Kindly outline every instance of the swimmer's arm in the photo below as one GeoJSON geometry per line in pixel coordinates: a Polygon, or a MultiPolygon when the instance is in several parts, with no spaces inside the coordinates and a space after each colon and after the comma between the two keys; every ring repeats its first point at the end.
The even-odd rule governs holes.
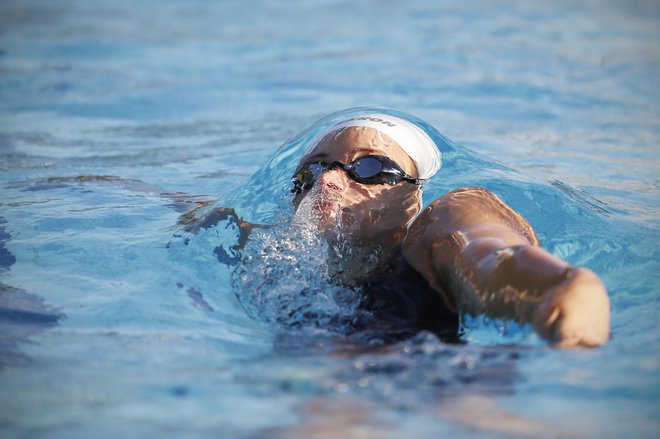
{"type": "Polygon", "coordinates": [[[79,175],[77,176],[53,177],[37,181],[33,186],[35,189],[42,190],[62,187],[64,185],[103,185],[112,186],[145,195],[156,196],[168,201],[167,206],[172,208],[178,212],[183,213],[182,217],[191,211],[199,209],[213,202],[206,197],[198,195],[193,195],[182,192],[174,191],[168,191],[138,179],[132,179],[109,175],[79,175]]]}
{"type": "Polygon", "coordinates": [[[449,306],[459,311],[474,315],[483,314],[492,318],[512,319],[522,323],[531,323],[539,334],[561,347],[602,345],[609,340],[609,300],[604,285],[594,273],[584,268],[573,267],[539,247],[538,239],[527,222],[492,193],[482,188],[462,188],[441,197],[424,210],[411,226],[404,245],[404,254],[410,263],[442,294],[449,306]]]}
{"type": "Polygon", "coordinates": [[[238,242],[234,249],[242,249],[246,244],[252,230],[256,228],[268,228],[269,226],[252,224],[239,217],[233,208],[218,207],[203,215],[198,214],[215,201],[203,196],[189,194],[182,192],[176,192],[168,191],[140,180],[124,178],[110,175],[80,175],[78,176],[57,177],[49,178],[38,182],[34,185],[41,190],[60,187],[64,185],[91,184],[110,185],[142,194],[154,195],[168,201],[168,206],[180,213],[177,223],[190,233],[197,233],[202,229],[207,229],[216,225],[220,222],[226,220],[233,220],[240,232],[238,242]]]}

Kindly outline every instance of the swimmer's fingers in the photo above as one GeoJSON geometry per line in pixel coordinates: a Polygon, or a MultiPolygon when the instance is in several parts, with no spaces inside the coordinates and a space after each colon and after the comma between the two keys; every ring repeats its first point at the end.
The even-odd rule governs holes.
{"type": "Polygon", "coordinates": [[[227,221],[233,222],[238,227],[239,231],[238,242],[230,248],[233,250],[242,250],[246,245],[253,230],[257,228],[267,229],[273,226],[268,225],[256,224],[246,221],[239,216],[233,208],[221,207],[216,207],[205,215],[199,218],[196,217],[196,211],[191,212],[185,216],[180,216],[179,224],[187,226],[183,229],[190,233],[196,234],[201,230],[216,227],[220,222],[227,221]]]}
{"type": "Polygon", "coordinates": [[[535,324],[537,332],[556,346],[562,348],[585,347],[592,347],[602,345],[608,342],[610,335],[610,303],[605,287],[597,276],[589,270],[582,268],[575,268],[570,274],[565,281],[548,291],[538,308],[535,324]]]}
{"type": "Polygon", "coordinates": [[[207,229],[216,225],[220,222],[231,218],[240,226],[241,219],[238,216],[233,208],[217,207],[199,218],[197,211],[207,206],[200,206],[200,208],[191,211],[179,217],[178,225],[186,225],[185,231],[192,233],[197,233],[201,229],[207,229]]]}

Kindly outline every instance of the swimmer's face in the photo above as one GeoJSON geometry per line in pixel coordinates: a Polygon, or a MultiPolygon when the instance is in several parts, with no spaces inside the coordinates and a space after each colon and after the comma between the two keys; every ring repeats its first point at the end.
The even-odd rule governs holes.
{"type": "MultiPolygon", "coordinates": [[[[328,238],[332,239],[338,236],[375,240],[374,245],[393,240],[401,243],[409,223],[419,211],[421,202],[419,186],[403,181],[393,185],[385,184],[362,184],[352,179],[344,170],[337,168],[321,173],[311,189],[296,195],[294,201],[297,213],[311,213],[311,217],[317,221],[328,238]]],[[[301,164],[321,162],[330,163],[338,161],[347,165],[359,158],[370,155],[386,156],[393,161],[408,175],[417,177],[417,171],[413,161],[394,140],[376,130],[365,127],[350,127],[339,131],[331,133],[322,140],[317,147],[301,159],[301,164]]]]}

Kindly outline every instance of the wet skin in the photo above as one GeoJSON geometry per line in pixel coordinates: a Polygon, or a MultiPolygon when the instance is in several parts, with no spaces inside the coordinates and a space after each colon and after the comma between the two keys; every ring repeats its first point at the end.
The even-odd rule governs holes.
{"type": "MultiPolygon", "coordinates": [[[[374,247],[378,246],[387,251],[398,251],[411,221],[418,213],[421,207],[421,196],[418,185],[402,182],[393,186],[388,184],[370,185],[359,183],[350,178],[346,172],[340,169],[323,172],[310,191],[297,195],[294,200],[297,210],[306,198],[322,231],[326,232],[326,237],[332,240],[338,238],[337,232],[341,232],[343,239],[374,247]]],[[[401,147],[387,137],[372,129],[350,128],[342,131],[338,136],[331,134],[325,137],[313,151],[301,159],[301,163],[324,162],[338,161],[349,164],[358,158],[368,155],[384,155],[395,161],[406,173],[417,176],[415,165],[401,147]]]]}
{"type": "MultiPolygon", "coordinates": [[[[421,197],[419,186],[403,181],[395,185],[365,185],[354,181],[341,168],[323,172],[311,190],[297,195],[294,201],[297,211],[312,211],[321,231],[330,242],[344,240],[363,250],[361,255],[377,252],[379,263],[372,263],[368,270],[373,270],[402,255],[444,299],[448,306],[458,311],[532,324],[540,335],[560,347],[604,345],[609,338],[610,305],[606,290],[598,277],[587,269],[573,267],[542,249],[531,226],[494,194],[482,188],[468,187],[455,190],[434,201],[420,213],[421,197]]],[[[301,163],[339,161],[346,164],[366,155],[384,155],[392,159],[408,174],[417,176],[415,165],[399,145],[387,136],[371,128],[352,127],[327,135],[315,149],[301,159],[301,163]]],[[[366,271],[358,259],[349,264],[355,269],[344,274],[344,282],[357,281],[366,271]]]]}

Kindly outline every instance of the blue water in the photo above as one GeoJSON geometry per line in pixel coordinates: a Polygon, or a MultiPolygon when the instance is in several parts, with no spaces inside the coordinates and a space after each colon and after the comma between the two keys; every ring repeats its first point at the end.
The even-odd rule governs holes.
{"type": "Polygon", "coordinates": [[[658,185],[660,146],[660,3],[643,1],[446,2],[442,1],[280,2],[17,0],[0,4],[0,435],[4,437],[198,437],[202,438],[419,437],[657,437],[660,430],[659,234],[658,185]],[[393,345],[363,344],[345,338],[323,318],[350,311],[351,298],[322,284],[322,244],[291,227],[287,182],[305,136],[295,137],[313,122],[340,109],[361,106],[390,107],[415,115],[442,132],[443,168],[424,191],[426,203],[454,187],[473,183],[488,186],[528,218],[546,247],[556,255],[599,272],[609,291],[613,307],[611,343],[597,350],[554,350],[524,328],[504,322],[466,321],[465,345],[446,345],[427,333],[393,345]],[[179,216],[204,201],[234,207],[244,219],[278,225],[256,235],[239,255],[233,250],[237,232],[229,220],[193,235],[181,229],[179,216]],[[312,284],[328,293],[317,302],[295,296],[299,286],[312,284]],[[279,306],[295,311],[315,307],[317,318],[282,317],[279,306]]]}

